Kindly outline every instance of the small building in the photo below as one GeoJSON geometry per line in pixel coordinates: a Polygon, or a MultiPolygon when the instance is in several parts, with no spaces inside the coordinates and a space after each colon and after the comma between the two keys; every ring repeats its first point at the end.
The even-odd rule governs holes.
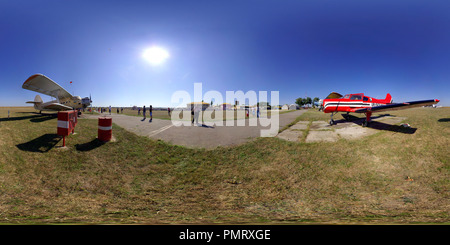
{"type": "Polygon", "coordinates": [[[284,110],[289,110],[289,106],[286,104],[284,105],[283,105],[281,109],[284,110]]]}
{"type": "Polygon", "coordinates": [[[296,104],[292,104],[290,105],[289,106],[289,110],[296,110],[300,109],[298,105],[296,104]]]}
{"type": "Polygon", "coordinates": [[[220,103],[220,107],[223,109],[221,110],[231,110],[232,109],[232,105],[229,103],[223,103],[221,105],[220,103]]]}
{"type": "Polygon", "coordinates": [[[202,107],[202,111],[206,110],[206,107],[207,109],[210,105],[209,103],[203,102],[190,102],[192,103],[187,103],[187,108],[191,110],[195,107],[197,106],[201,106],[202,107]]]}

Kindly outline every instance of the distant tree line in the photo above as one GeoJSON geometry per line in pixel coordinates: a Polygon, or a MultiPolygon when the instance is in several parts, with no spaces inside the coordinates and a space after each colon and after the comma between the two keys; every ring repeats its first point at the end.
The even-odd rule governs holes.
{"type": "Polygon", "coordinates": [[[318,96],[313,99],[309,98],[311,97],[307,97],[305,98],[297,98],[295,102],[295,103],[301,107],[305,105],[311,104],[313,108],[314,106],[315,108],[315,103],[320,101],[319,100],[318,96]]]}

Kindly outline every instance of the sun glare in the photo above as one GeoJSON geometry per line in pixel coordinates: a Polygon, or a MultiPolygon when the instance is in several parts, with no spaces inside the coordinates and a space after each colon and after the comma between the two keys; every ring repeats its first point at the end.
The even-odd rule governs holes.
{"type": "Polygon", "coordinates": [[[160,47],[152,47],[148,49],[146,49],[143,53],[143,58],[147,60],[150,64],[155,65],[157,65],[163,63],[169,57],[169,53],[164,49],[160,47]]]}

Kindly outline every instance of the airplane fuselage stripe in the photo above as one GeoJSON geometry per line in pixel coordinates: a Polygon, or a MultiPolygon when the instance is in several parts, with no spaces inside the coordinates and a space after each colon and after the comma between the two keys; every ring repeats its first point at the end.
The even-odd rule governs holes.
{"type": "Polygon", "coordinates": [[[347,107],[372,107],[372,103],[354,102],[326,102],[324,106],[324,108],[326,108],[330,106],[335,106],[340,107],[338,106],[347,107]]]}

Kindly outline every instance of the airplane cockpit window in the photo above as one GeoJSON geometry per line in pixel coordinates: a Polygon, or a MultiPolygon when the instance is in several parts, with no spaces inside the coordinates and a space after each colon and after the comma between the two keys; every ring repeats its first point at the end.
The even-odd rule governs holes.
{"type": "Polygon", "coordinates": [[[362,99],[361,95],[352,95],[350,99],[351,100],[361,100],[362,99]]]}
{"type": "Polygon", "coordinates": [[[363,101],[368,101],[369,100],[368,97],[365,97],[364,96],[363,101]]]}
{"type": "Polygon", "coordinates": [[[342,98],[347,99],[351,96],[347,94],[348,95],[346,95],[342,98]]]}

